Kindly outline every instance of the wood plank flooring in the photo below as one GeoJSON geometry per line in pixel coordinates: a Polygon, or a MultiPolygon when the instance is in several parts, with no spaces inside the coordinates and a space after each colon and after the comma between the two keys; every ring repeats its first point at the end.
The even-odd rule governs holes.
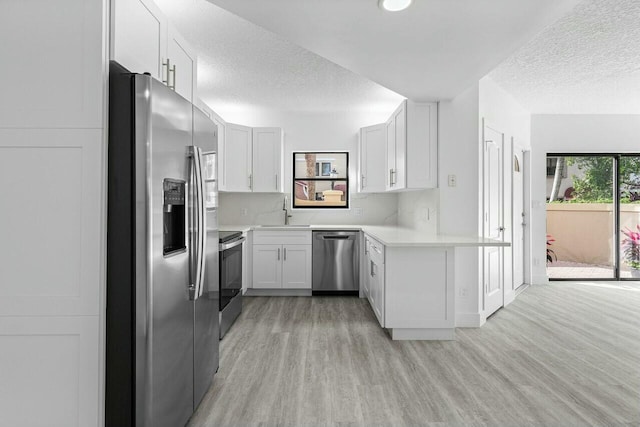
{"type": "Polygon", "coordinates": [[[582,426],[640,426],[640,285],[635,283],[605,284],[557,283],[529,288],[507,307],[497,312],[481,329],[457,329],[457,341],[392,341],[379,326],[366,300],[352,297],[245,297],[243,313],[221,343],[220,368],[213,385],[190,422],[190,426],[582,426]]]}

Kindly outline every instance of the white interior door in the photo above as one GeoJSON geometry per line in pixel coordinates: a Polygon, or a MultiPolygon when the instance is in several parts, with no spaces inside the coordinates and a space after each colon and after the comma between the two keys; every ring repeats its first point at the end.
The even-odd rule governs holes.
{"type": "MultiPolygon", "coordinates": [[[[484,237],[504,241],[504,164],[503,160],[504,144],[504,134],[484,125],[483,177],[484,207],[484,227],[483,231],[484,237]]],[[[487,317],[504,305],[504,269],[503,250],[499,247],[486,247],[484,251],[483,270],[483,315],[487,317]]]]}
{"type": "Polygon", "coordinates": [[[525,283],[524,268],[524,240],[526,223],[525,219],[524,176],[525,172],[524,153],[524,149],[514,147],[513,164],[513,216],[512,220],[513,224],[512,228],[513,232],[512,246],[513,250],[513,289],[516,289],[525,283]]]}

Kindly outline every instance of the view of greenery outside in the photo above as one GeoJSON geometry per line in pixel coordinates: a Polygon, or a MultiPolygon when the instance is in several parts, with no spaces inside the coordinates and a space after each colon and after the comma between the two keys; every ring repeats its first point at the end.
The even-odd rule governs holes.
{"type": "Polygon", "coordinates": [[[593,155],[585,156],[548,157],[554,162],[547,161],[547,176],[553,176],[551,191],[548,196],[547,219],[547,271],[551,279],[604,278],[640,278],[640,156],[593,155]],[[619,194],[615,194],[616,178],[616,157],[618,161],[618,174],[619,194]],[[616,232],[613,228],[615,223],[619,228],[616,232]],[[562,206],[569,203],[578,205],[562,206]],[[614,219],[614,212],[619,216],[614,219]],[[619,239],[614,238],[619,232],[619,239]],[[616,241],[620,246],[615,248],[616,241]]]}
{"type": "MultiPolygon", "coordinates": [[[[572,176],[573,186],[575,190],[573,199],[568,202],[575,203],[613,203],[613,197],[612,191],[613,185],[613,160],[609,157],[595,156],[597,157],[565,157],[567,166],[575,165],[584,173],[584,177],[572,176]]],[[[621,157],[619,162],[620,168],[620,181],[621,203],[640,203],[640,157],[621,157]]]]}

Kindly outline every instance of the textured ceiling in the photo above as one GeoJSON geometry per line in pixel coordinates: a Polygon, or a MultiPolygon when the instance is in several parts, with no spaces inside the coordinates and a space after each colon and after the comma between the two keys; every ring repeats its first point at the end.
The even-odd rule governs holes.
{"type": "Polygon", "coordinates": [[[388,115],[402,100],[401,96],[371,81],[341,67],[278,36],[204,0],[154,0],[169,17],[171,21],[198,52],[198,96],[225,118],[262,110],[277,110],[307,112],[378,111],[388,115]]]}
{"type": "Polygon", "coordinates": [[[453,98],[476,82],[534,36],[573,8],[580,0],[417,0],[405,11],[394,13],[384,12],[377,7],[377,0],[208,0],[230,11],[350,70],[414,100],[435,100],[453,98]]]}
{"type": "Polygon", "coordinates": [[[521,48],[491,73],[490,77],[498,84],[513,95],[531,113],[558,114],[640,114],[640,0],[584,0],[569,14],[545,30],[521,48]]]}

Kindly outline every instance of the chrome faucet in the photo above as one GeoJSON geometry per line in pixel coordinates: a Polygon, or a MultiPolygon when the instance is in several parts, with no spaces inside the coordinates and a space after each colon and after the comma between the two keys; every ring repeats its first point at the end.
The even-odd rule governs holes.
{"type": "Polygon", "coordinates": [[[284,212],[284,225],[289,225],[289,218],[291,218],[293,216],[288,214],[287,205],[288,198],[289,197],[285,196],[283,201],[283,205],[282,209],[284,212]]]}

